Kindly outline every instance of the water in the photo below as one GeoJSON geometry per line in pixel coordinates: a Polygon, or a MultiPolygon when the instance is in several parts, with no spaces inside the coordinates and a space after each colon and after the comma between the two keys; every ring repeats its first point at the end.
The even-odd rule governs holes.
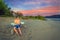
{"type": "Polygon", "coordinates": [[[55,21],[60,21],[60,18],[47,18],[46,17],[47,21],[52,21],[50,20],[55,21]]]}

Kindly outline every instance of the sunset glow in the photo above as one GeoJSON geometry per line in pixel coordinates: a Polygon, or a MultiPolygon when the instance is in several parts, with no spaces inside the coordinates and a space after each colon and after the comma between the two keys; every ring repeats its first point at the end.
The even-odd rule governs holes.
{"type": "Polygon", "coordinates": [[[16,12],[22,12],[23,14],[24,15],[28,15],[26,16],[30,15],[34,15],[32,16],[37,15],[48,16],[53,15],[60,14],[60,0],[8,0],[10,1],[6,0],[4,2],[9,6],[7,7],[11,7],[11,11],[12,10],[16,12]]]}

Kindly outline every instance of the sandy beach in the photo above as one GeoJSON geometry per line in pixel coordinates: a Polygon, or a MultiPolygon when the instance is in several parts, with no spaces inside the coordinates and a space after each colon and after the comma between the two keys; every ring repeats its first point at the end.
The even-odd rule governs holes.
{"type": "Polygon", "coordinates": [[[21,20],[25,22],[24,26],[26,27],[22,29],[23,36],[22,37],[18,36],[15,34],[12,35],[11,33],[11,29],[14,27],[11,27],[10,23],[13,22],[13,18],[8,18],[0,17],[0,40],[60,40],[60,21],[55,21],[51,20],[47,21],[49,20],[44,21],[40,20],[31,20],[33,19],[25,20],[21,20]]]}

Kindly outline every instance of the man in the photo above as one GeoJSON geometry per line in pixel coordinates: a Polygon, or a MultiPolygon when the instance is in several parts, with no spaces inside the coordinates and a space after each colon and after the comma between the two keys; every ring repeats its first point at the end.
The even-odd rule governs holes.
{"type": "Polygon", "coordinates": [[[16,24],[14,28],[14,32],[15,31],[18,36],[19,34],[22,35],[21,28],[21,24],[20,26],[21,21],[19,17],[16,17],[14,20],[15,25],[16,24]]]}

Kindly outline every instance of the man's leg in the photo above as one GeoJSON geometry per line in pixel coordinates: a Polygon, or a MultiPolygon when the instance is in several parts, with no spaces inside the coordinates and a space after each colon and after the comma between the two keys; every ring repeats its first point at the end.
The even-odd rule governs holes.
{"type": "Polygon", "coordinates": [[[21,28],[18,28],[18,30],[20,34],[21,36],[22,34],[21,28]]]}
{"type": "Polygon", "coordinates": [[[14,31],[15,31],[18,36],[19,34],[17,30],[16,27],[14,27],[14,31]]]}

